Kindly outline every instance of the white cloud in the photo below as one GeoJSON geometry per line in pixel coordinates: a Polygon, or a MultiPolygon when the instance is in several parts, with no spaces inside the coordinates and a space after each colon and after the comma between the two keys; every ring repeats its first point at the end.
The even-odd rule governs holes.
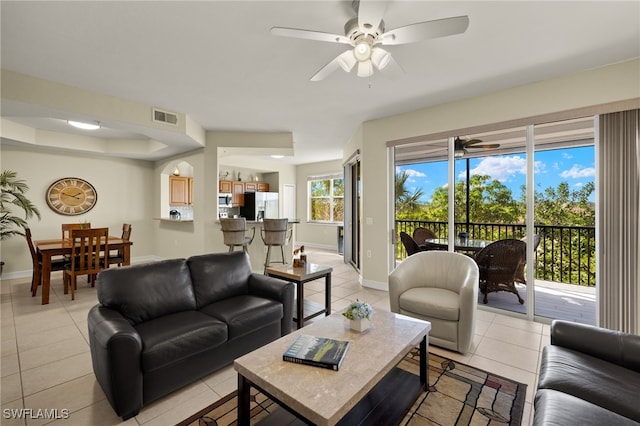
{"type": "Polygon", "coordinates": [[[426,177],[426,174],[422,172],[416,170],[410,169],[406,169],[404,170],[409,177],[426,177]]]}
{"type": "Polygon", "coordinates": [[[567,152],[563,152],[562,155],[562,157],[566,159],[570,159],[574,157],[569,153],[567,152]]]}
{"type": "Polygon", "coordinates": [[[559,175],[563,178],[570,178],[575,179],[593,177],[595,176],[595,168],[591,167],[585,167],[580,165],[574,164],[571,169],[562,171],[559,175]]]}
{"type": "MultiPolygon", "coordinates": [[[[526,159],[519,156],[495,156],[484,158],[476,167],[471,170],[471,175],[488,175],[493,179],[503,182],[510,180],[511,177],[518,174],[526,175],[526,159]]],[[[544,164],[540,162],[535,162],[534,166],[536,174],[544,171],[544,164]]],[[[462,172],[458,177],[463,177],[466,172],[462,172]]]]}

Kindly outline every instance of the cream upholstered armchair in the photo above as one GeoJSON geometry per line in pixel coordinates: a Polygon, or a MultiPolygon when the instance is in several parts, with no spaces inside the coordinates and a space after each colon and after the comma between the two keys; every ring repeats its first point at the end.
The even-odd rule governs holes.
{"type": "Polygon", "coordinates": [[[406,257],[389,276],[389,294],[391,311],[431,322],[432,327],[429,336],[429,342],[437,346],[464,353],[469,351],[474,336],[479,280],[478,267],[472,258],[459,253],[440,251],[425,251],[406,257]]]}

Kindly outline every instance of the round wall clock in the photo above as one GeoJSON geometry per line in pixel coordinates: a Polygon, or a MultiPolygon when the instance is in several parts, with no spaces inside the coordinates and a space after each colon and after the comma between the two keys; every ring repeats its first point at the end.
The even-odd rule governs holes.
{"type": "Polygon", "coordinates": [[[97,201],[97,193],[94,187],[90,183],[83,179],[71,177],[65,177],[57,180],[50,185],[46,194],[46,199],[47,203],[51,209],[60,214],[67,215],[80,215],[92,209],[95,205],[97,201]]]}

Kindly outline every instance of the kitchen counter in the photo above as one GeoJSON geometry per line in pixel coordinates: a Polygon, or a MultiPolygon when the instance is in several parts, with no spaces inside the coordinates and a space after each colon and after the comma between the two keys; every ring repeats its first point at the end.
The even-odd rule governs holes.
{"type": "Polygon", "coordinates": [[[193,219],[181,219],[161,218],[153,218],[153,220],[156,220],[165,222],[184,223],[192,223],[193,221],[193,219]]]}
{"type": "MultiPolygon", "coordinates": [[[[258,225],[263,223],[263,221],[257,221],[247,220],[246,223],[252,225],[258,225]]],[[[292,220],[288,220],[288,224],[298,224],[300,223],[300,219],[290,219],[292,220]]],[[[219,218],[217,221],[216,219],[216,223],[220,223],[219,218]]]]}

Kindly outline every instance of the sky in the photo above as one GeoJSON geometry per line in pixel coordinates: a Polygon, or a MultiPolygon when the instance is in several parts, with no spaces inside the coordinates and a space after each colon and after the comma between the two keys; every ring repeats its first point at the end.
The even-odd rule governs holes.
{"type": "MultiPolygon", "coordinates": [[[[534,161],[535,174],[534,179],[537,191],[542,191],[548,187],[556,188],[560,182],[567,182],[572,190],[577,190],[586,183],[595,181],[595,155],[593,146],[561,149],[535,152],[534,161]]],[[[521,187],[526,182],[526,155],[522,153],[469,159],[471,175],[478,174],[486,174],[499,181],[511,189],[513,198],[520,199],[521,187]]],[[[429,202],[436,187],[447,187],[447,161],[406,165],[396,167],[396,172],[408,171],[409,177],[406,185],[411,194],[417,189],[422,188],[423,192],[422,202],[429,202]]],[[[466,160],[456,160],[456,181],[466,179],[466,160]]],[[[595,194],[591,194],[591,201],[595,200],[595,194]]]]}

